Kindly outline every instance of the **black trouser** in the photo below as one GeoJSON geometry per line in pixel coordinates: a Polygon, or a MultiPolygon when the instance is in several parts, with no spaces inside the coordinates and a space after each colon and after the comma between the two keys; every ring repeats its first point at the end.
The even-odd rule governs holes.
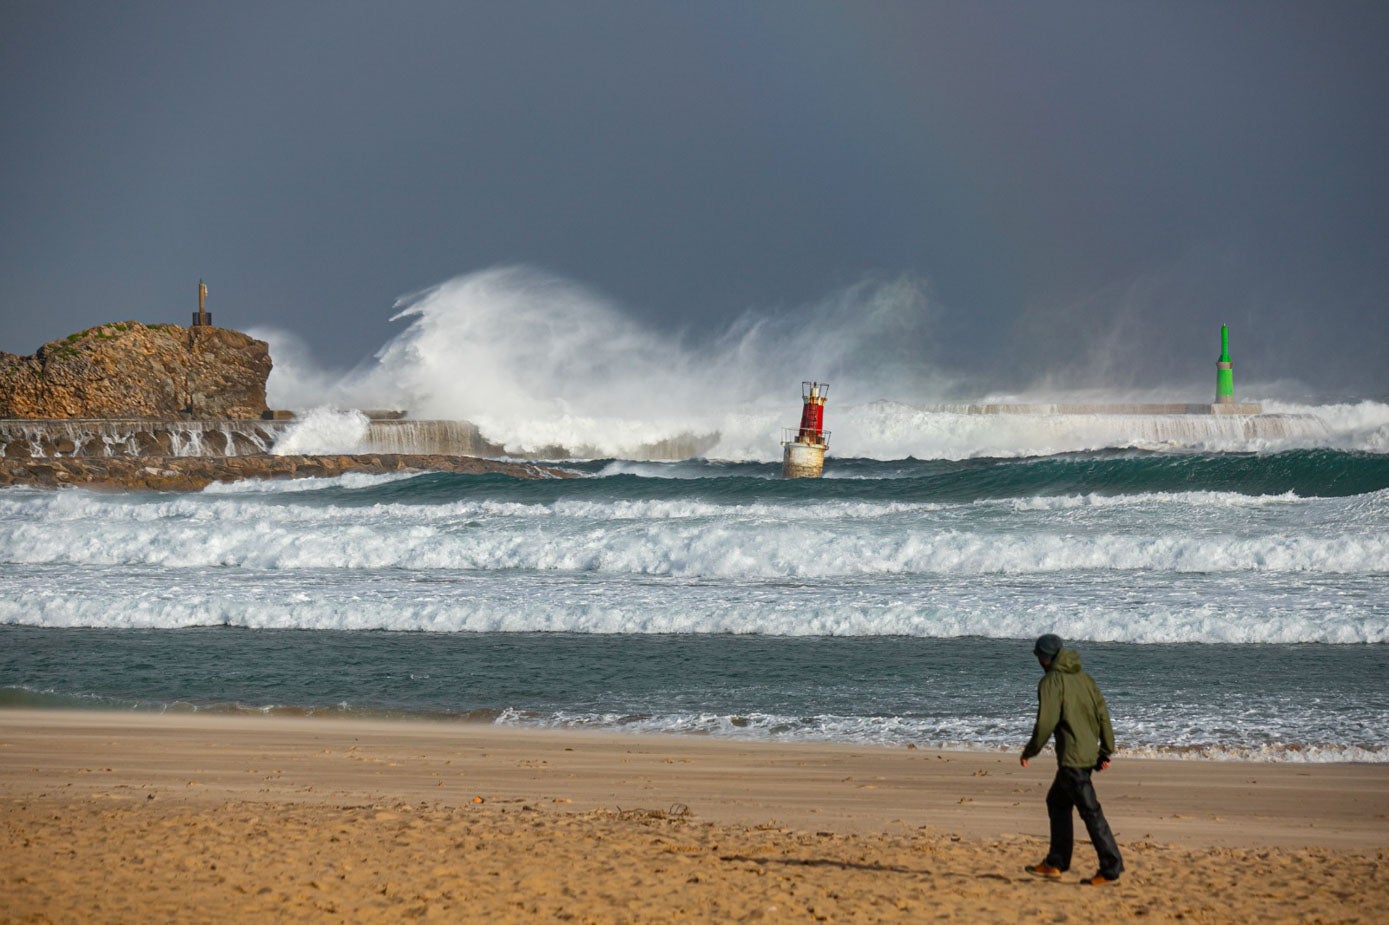
{"type": "Polygon", "coordinates": [[[1060,767],[1046,798],[1050,824],[1050,850],[1045,860],[1046,864],[1064,871],[1070,867],[1074,841],[1072,808],[1079,812],[1098,855],[1099,873],[1108,877],[1117,877],[1124,868],[1119,850],[1096,796],[1091,780],[1091,769],[1060,767]]]}

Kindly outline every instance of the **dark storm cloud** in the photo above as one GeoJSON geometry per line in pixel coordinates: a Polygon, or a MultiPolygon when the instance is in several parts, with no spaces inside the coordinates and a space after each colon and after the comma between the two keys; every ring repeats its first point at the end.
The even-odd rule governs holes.
{"type": "Polygon", "coordinates": [[[1385,302],[1389,289],[1389,55],[1389,7],[1376,3],[568,3],[9,3],[0,12],[0,349],[22,352],[95,322],[128,318],[186,322],[199,276],[208,279],[215,320],[234,327],[273,326],[297,332],[330,364],[351,365],[386,340],[394,297],[493,264],[531,263],[594,287],[657,326],[718,328],[743,311],[810,303],[874,275],[925,280],[937,315],[922,355],[1009,388],[1038,380],[1149,386],[1209,377],[1219,322],[1234,324],[1237,366],[1247,379],[1298,378],[1324,393],[1389,394],[1385,302]]]}

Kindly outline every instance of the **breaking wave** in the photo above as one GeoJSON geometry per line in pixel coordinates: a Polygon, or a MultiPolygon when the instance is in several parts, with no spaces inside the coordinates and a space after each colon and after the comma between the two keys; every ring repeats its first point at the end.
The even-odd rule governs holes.
{"type": "MultiPolygon", "coordinates": [[[[472,422],[486,441],[518,457],[551,454],[588,458],[651,458],[649,447],[675,445],[711,459],[769,461],[779,457],[779,431],[799,420],[799,381],[809,378],[831,382],[832,457],[946,459],[1045,455],[1112,448],[1263,452],[1316,447],[1389,453],[1389,405],[1379,402],[1313,406],[1268,401],[1265,416],[1070,414],[958,414],[931,409],[963,388],[958,375],[929,363],[935,314],[922,283],[907,279],[870,280],[793,310],[750,312],[717,331],[669,333],[653,329],[585,287],[528,268],[508,267],[461,276],[399,300],[394,318],[408,325],[361,369],[335,377],[315,368],[292,338],[275,331],[254,332],[271,342],[276,365],[268,385],[271,405],[317,412],[291,429],[276,451],[350,452],[362,446],[364,421],[332,408],[398,409],[413,418],[472,422]]],[[[1104,401],[1207,401],[1210,383],[1165,395],[1106,395],[1104,401]]],[[[1066,395],[1053,394],[1001,400],[1065,402],[1066,395]]],[[[1258,402],[1257,385],[1242,394],[1258,402]]]]}
{"type": "Polygon", "coordinates": [[[1187,642],[1364,644],[1389,642],[1389,613],[1382,588],[1389,573],[1389,461],[1376,454],[1301,451],[1274,455],[1084,455],[1028,460],[847,462],[843,477],[812,482],[779,480],[761,463],[588,464],[589,478],[537,481],[442,474],[240,484],[191,495],[0,490],[0,623],[55,627],[233,627],[458,632],[1025,637],[1044,624],[1071,638],[1149,643],[1187,642]]]}

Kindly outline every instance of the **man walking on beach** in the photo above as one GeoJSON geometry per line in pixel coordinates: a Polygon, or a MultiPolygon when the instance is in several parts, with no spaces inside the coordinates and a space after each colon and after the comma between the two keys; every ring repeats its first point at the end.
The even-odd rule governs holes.
{"type": "Polygon", "coordinates": [[[1047,877],[1058,877],[1070,867],[1074,839],[1072,809],[1079,811],[1098,856],[1099,872],[1080,882],[1097,886],[1117,880],[1124,869],[1120,853],[1091,783],[1091,772],[1105,770],[1115,749],[1114,735],[1106,702],[1091,676],[1082,670],[1079,654],[1063,648],[1061,638],[1049,633],[1037,638],[1033,652],[1046,672],[1038,686],[1038,712],[1032,736],[1019,761],[1025,769],[1054,733],[1059,767],[1046,799],[1050,823],[1050,848],[1043,862],[1025,868],[1031,873],[1047,877]]]}

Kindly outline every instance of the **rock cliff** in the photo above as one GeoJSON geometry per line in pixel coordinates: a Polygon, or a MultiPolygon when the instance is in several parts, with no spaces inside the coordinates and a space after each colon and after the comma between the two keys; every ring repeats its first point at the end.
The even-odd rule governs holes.
{"type": "Polygon", "coordinates": [[[158,418],[240,419],[257,418],[266,410],[265,386],[271,367],[268,344],[237,331],[207,326],[185,328],[171,324],[146,325],[132,321],[101,325],[46,344],[30,357],[0,352],[0,418],[158,418]]]}

